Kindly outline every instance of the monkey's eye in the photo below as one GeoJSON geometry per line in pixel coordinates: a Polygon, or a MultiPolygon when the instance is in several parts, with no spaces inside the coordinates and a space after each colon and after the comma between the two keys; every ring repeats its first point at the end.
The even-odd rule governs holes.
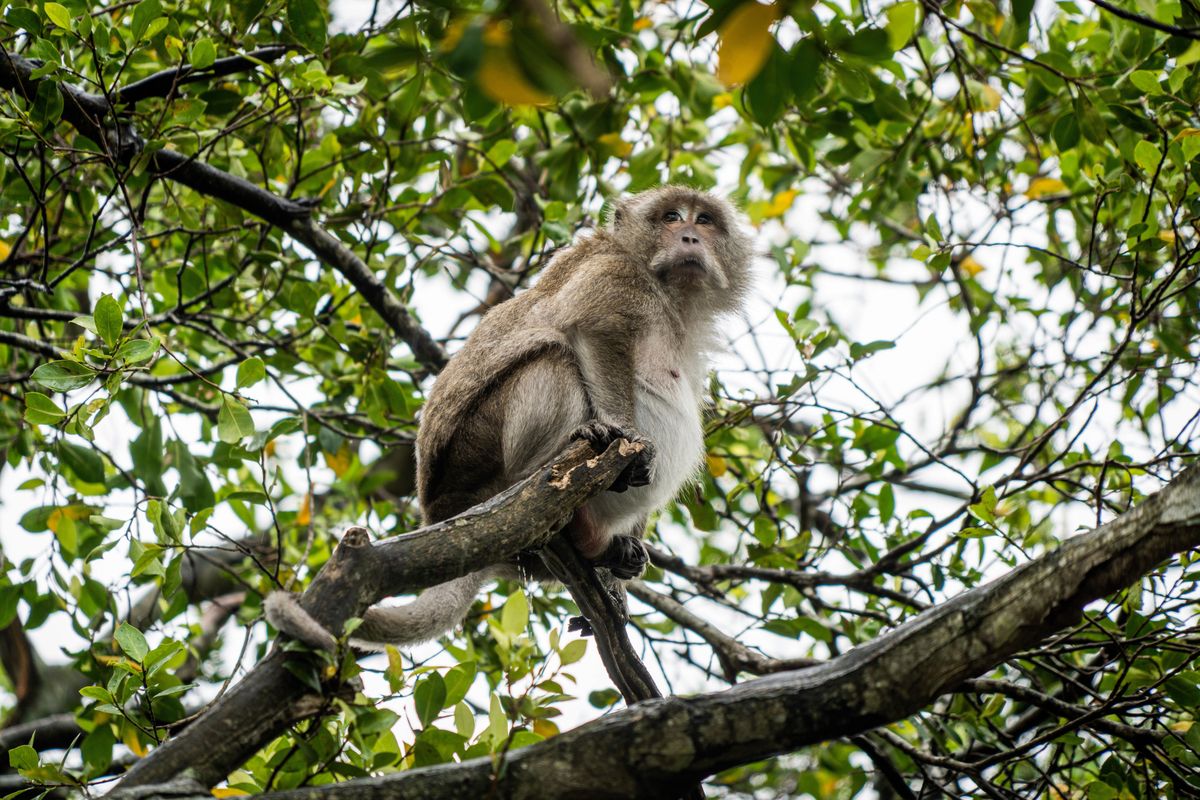
{"type": "Polygon", "coordinates": [[[662,220],[665,222],[670,223],[681,221],[682,218],[678,211],[670,210],[663,214],[662,220]]]}
{"type": "Polygon", "coordinates": [[[709,214],[705,213],[700,213],[696,219],[696,224],[704,225],[708,225],[713,224],[713,218],[709,214]]]}

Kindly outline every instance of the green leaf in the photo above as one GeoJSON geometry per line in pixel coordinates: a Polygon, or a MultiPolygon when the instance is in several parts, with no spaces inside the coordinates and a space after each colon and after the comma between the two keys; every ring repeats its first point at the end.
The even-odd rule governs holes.
{"type": "Polygon", "coordinates": [[[1062,114],[1055,123],[1052,129],[1052,137],[1059,152],[1065,152],[1074,148],[1079,142],[1081,138],[1080,124],[1078,115],[1071,110],[1062,114]]]}
{"type": "Polygon", "coordinates": [[[1146,140],[1140,140],[1134,148],[1134,157],[1137,164],[1144,170],[1150,173],[1154,173],[1162,159],[1161,152],[1155,144],[1146,140]]]}
{"type": "Polygon", "coordinates": [[[151,22],[161,16],[162,12],[159,0],[143,0],[134,8],[132,24],[130,31],[134,44],[140,42],[145,34],[151,22]]]}
{"type": "Polygon", "coordinates": [[[474,715],[469,707],[466,703],[460,702],[455,707],[454,716],[455,728],[458,733],[466,739],[468,739],[473,735],[475,723],[474,715]]]}
{"type": "Polygon", "coordinates": [[[1129,75],[1129,79],[1132,84],[1142,91],[1152,95],[1162,93],[1161,81],[1161,77],[1160,73],[1143,70],[1137,70],[1129,75]]]}
{"type": "Polygon", "coordinates": [[[990,524],[994,524],[995,520],[995,511],[997,500],[995,490],[993,486],[988,486],[984,491],[980,501],[969,506],[970,513],[978,519],[990,524]]]}
{"type": "Polygon", "coordinates": [[[524,592],[518,587],[509,597],[503,607],[501,615],[501,627],[503,631],[514,636],[525,631],[529,621],[529,607],[524,592]]]}
{"type": "Polygon", "coordinates": [[[504,166],[512,157],[516,153],[517,147],[517,143],[510,139],[501,139],[494,144],[487,152],[487,160],[497,169],[504,166]]]}
{"type": "Polygon", "coordinates": [[[58,453],[63,463],[67,466],[82,480],[89,483],[103,483],[105,479],[104,463],[101,457],[94,449],[60,440],[58,444],[58,453]]]}
{"type": "Polygon", "coordinates": [[[508,737],[508,721],[503,709],[498,693],[492,692],[489,709],[489,725],[487,734],[493,748],[498,748],[508,737]]]}
{"type": "Polygon", "coordinates": [[[160,346],[157,339],[139,339],[129,340],[122,344],[115,354],[117,358],[128,364],[132,364],[147,360],[155,354],[160,346]]]}
{"type": "MultiPolygon", "coordinates": [[[[1200,61],[1200,41],[1194,41],[1187,50],[1176,58],[1176,64],[1177,68],[1185,67],[1200,61]]],[[[1178,92],[1178,87],[1174,87],[1174,81],[1172,81],[1172,91],[1178,92]]],[[[1181,72],[1178,68],[1175,72],[1181,72]]]]}
{"type": "Polygon", "coordinates": [[[245,437],[254,434],[254,427],[252,418],[249,412],[245,407],[228,395],[223,395],[222,404],[218,414],[218,435],[221,441],[230,444],[235,444],[245,437]]]}
{"type": "Polygon", "coordinates": [[[855,342],[850,344],[850,355],[851,359],[856,361],[878,352],[895,348],[895,342],[888,340],[877,340],[867,343],[859,343],[855,342]]]}
{"type": "Polygon", "coordinates": [[[19,770],[29,770],[37,768],[39,761],[39,757],[37,751],[30,745],[25,744],[9,749],[8,754],[10,767],[19,770]]]}
{"type": "Polygon", "coordinates": [[[906,0],[890,7],[885,11],[888,21],[886,27],[889,44],[892,50],[899,50],[909,42],[915,30],[918,16],[918,3],[911,0],[906,0]]]}
{"type": "Polygon", "coordinates": [[[66,416],[66,412],[60,408],[46,395],[36,392],[27,392],[25,396],[26,408],[24,417],[26,421],[35,424],[56,424],[66,416]]]}
{"type": "Polygon", "coordinates": [[[156,415],[145,422],[143,432],[130,444],[130,455],[137,475],[145,485],[147,493],[157,496],[167,495],[167,491],[162,478],[165,469],[161,422],[156,415]]]}
{"type": "Polygon", "coordinates": [[[288,24],[297,40],[311,52],[317,53],[323,50],[326,41],[328,24],[323,11],[315,0],[288,0],[287,11],[288,24]]]}
{"type": "Polygon", "coordinates": [[[822,65],[825,55],[818,43],[811,37],[802,40],[795,45],[790,54],[791,64],[787,71],[795,101],[800,101],[815,93],[819,87],[822,65]]]}
{"type": "Polygon", "coordinates": [[[464,698],[477,673],[477,668],[474,661],[467,661],[456,666],[445,673],[444,680],[446,687],[446,706],[457,703],[464,698]]]}
{"type": "Polygon", "coordinates": [[[150,650],[143,634],[136,628],[126,622],[122,622],[115,632],[114,637],[123,652],[132,660],[141,664],[150,650]]]}
{"type": "Polygon", "coordinates": [[[895,508],[895,501],[894,490],[890,484],[884,484],[879,491],[878,502],[879,513],[881,521],[885,523],[891,520],[894,514],[895,508]]]}
{"type": "Polygon", "coordinates": [[[1197,680],[1200,675],[1195,672],[1184,672],[1165,680],[1163,687],[1166,692],[1177,704],[1186,709],[1193,709],[1200,706],[1200,687],[1197,680]]]}
{"type": "Polygon", "coordinates": [[[45,387],[54,391],[66,392],[86,386],[94,380],[96,372],[86,365],[79,362],[66,360],[58,360],[41,365],[34,370],[32,374],[33,379],[45,387]]]}
{"type": "Polygon", "coordinates": [[[214,492],[208,479],[195,458],[184,443],[174,439],[171,443],[174,465],[179,475],[179,483],[176,492],[180,500],[188,511],[194,514],[206,508],[212,507],[216,502],[214,492]]]}
{"type": "Polygon", "coordinates": [[[48,126],[56,124],[60,120],[64,106],[62,93],[56,84],[52,81],[44,81],[38,85],[31,112],[31,118],[39,124],[48,126]]]}
{"type": "Polygon", "coordinates": [[[93,314],[98,333],[109,348],[113,347],[120,338],[122,331],[123,315],[121,307],[111,295],[103,294],[97,302],[93,314]]]}
{"type": "Polygon", "coordinates": [[[1079,119],[1079,127],[1085,138],[1094,144],[1104,144],[1108,138],[1107,124],[1095,106],[1081,94],[1075,101],[1075,111],[1079,119]]]}
{"type": "Polygon", "coordinates": [[[571,641],[561,648],[559,655],[561,664],[565,666],[578,661],[585,655],[587,647],[587,640],[582,638],[571,641]]]}
{"type": "Polygon", "coordinates": [[[236,386],[240,389],[253,385],[264,378],[266,374],[264,363],[261,358],[255,356],[247,359],[240,364],[237,369],[236,386]]]}
{"type": "Polygon", "coordinates": [[[423,727],[428,727],[437,717],[444,706],[446,695],[446,689],[444,681],[440,673],[432,672],[416,683],[413,694],[416,713],[423,727]]]}
{"type": "Polygon", "coordinates": [[[769,43],[770,53],[765,63],[747,86],[744,93],[746,104],[754,120],[762,127],[769,127],[777,121],[789,99],[790,84],[787,78],[787,56],[772,38],[769,43]]]}
{"type": "Polygon", "coordinates": [[[72,16],[69,10],[64,6],[58,3],[52,2],[48,2],[44,4],[43,9],[48,19],[58,27],[68,30],[72,30],[72,16]]]}
{"type": "Polygon", "coordinates": [[[110,724],[105,723],[97,725],[95,729],[84,738],[80,747],[81,754],[84,764],[87,768],[86,774],[93,776],[102,774],[111,764],[114,746],[116,741],[110,724]]]}
{"type": "Polygon", "coordinates": [[[214,44],[209,38],[205,37],[196,42],[192,47],[189,60],[190,66],[194,69],[205,69],[213,65],[216,59],[216,50],[214,44]]]}

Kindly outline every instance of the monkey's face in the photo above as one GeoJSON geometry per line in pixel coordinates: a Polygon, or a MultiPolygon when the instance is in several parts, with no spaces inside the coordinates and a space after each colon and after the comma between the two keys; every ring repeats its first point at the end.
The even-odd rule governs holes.
{"type": "Polygon", "coordinates": [[[717,310],[727,310],[739,306],[749,280],[748,267],[751,250],[749,241],[741,229],[737,212],[723,199],[683,186],[665,186],[626,198],[617,205],[609,227],[615,239],[644,263],[658,279],[682,296],[703,297],[706,304],[717,310]]]}
{"type": "Polygon", "coordinates": [[[651,267],[659,279],[666,283],[699,287],[710,283],[718,288],[724,288],[725,278],[714,255],[717,239],[722,235],[717,229],[717,223],[713,213],[695,205],[688,204],[657,210],[658,243],[651,267]]]}

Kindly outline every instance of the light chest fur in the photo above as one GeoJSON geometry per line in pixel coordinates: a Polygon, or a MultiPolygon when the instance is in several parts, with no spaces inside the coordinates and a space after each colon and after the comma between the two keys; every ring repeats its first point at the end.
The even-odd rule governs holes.
{"type": "Polygon", "coordinates": [[[702,419],[703,394],[708,362],[694,336],[683,339],[665,330],[652,330],[638,344],[636,352],[635,428],[654,445],[655,453],[651,484],[621,493],[604,493],[588,504],[598,521],[612,533],[627,532],[648,514],[662,507],[676,495],[687,481],[695,477],[704,455],[702,419]]]}

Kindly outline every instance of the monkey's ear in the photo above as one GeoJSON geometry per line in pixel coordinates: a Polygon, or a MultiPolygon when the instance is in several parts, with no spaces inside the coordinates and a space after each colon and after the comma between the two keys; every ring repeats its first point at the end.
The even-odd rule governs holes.
{"type": "Polygon", "coordinates": [[[609,229],[614,230],[622,226],[628,219],[627,199],[621,199],[612,203],[607,223],[609,229]]]}

